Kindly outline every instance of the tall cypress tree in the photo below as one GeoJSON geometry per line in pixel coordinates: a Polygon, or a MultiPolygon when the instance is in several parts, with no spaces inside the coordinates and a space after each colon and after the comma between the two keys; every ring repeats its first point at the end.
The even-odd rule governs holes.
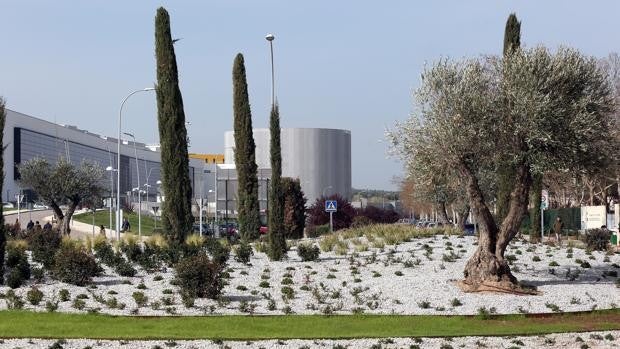
{"type": "Polygon", "coordinates": [[[276,103],[272,108],[270,116],[270,152],[271,168],[272,172],[271,177],[271,183],[269,201],[269,257],[273,260],[281,260],[286,254],[287,249],[286,245],[284,227],[284,198],[282,194],[282,182],[281,177],[282,167],[280,133],[280,127],[279,108],[276,103]]]}
{"type": "Polygon", "coordinates": [[[512,53],[516,50],[520,48],[520,32],[521,24],[518,20],[515,13],[511,13],[508,18],[506,23],[504,39],[503,54],[506,55],[512,53]]]}
{"type": "MultiPolygon", "coordinates": [[[[508,213],[510,197],[511,191],[512,192],[515,173],[515,169],[508,159],[503,159],[502,164],[498,167],[497,200],[497,222],[501,223],[508,213]]],[[[520,48],[520,30],[521,24],[514,13],[509,15],[506,24],[504,38],[503,52],[504,56],[511,54],[516,50],[520,48]]]]}
{"type": "Polygon", "coordinates": [[[256,239],[259,235],[260,223],[258,193],[257,165],[255,159],[255,144],[253,136],[251,113],[243,54],[239,53],[235,58],[233,66],[233,104],[235,149],[234,154],[238,180],[238,213],[239,229],[243,239],[248,240],[256,239]]]}
{"type": "Polygon", "coordinates": [[[172,243],[178,244],[184,241],[186,234],[191,231],[194,219],[191,210],[192,189],[189,174],[189,165],[187,135],[182,97],[179,87],[177,66],[170,26],[170,20],[168,12],[161,6],[157,11],[155,22],[155,42],[157,73],[157,92],[158,122],[161,147],[161,177],[163,193],[165,197],[162,207],[162,222],[164,232],[172,243]]]}
{"type": "MultiPolygon", "coordinates": [[[[4,133],[4,129],[6,117],[5,104],[4,100],[0,97],[0,146],[2,146],[2,149],[0,149],[0,193],[4,192],[3,191],[4,176],[4,161],[3,156],[4,152],[3,150],[4,146],[3,139],[4,133]]],[[[0,284],[4,283],[4,262],[6,243],[6,235],[3,212],[3,208],[0,204],[0,284]]]]}
{"type": "Polygon", "coordinates": [[[543,184],[543,175],[537,173],[532,175],[533,179],[532,181],[532,185],[530,189],[530,204],[532,207],[530,215],[530,227],[531,229],[529,242],[539,242],[541,237],[541,207],[543,184]]]}

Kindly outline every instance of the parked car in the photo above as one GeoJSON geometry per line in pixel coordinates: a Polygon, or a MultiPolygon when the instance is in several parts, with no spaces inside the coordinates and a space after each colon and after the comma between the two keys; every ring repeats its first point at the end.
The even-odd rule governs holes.
{"type": "Polygon", "coordinates": [[[260,235],[264,235],[268,233],[268,226],[264,225],[261,225],[259,229],[259,233],[260,235]]]}
{"type": "Polygon", "coordinates": [[[3,208],[14,208],[14,205],[12,203],[8,202],[3,202],[3,208]]]}
{"type": "MultiPolygon", "coordinates": [[[[202,226],[203,231],[203,235],[210,236],[212,236],[214,232],[210,225],[203,223],[202,226]]],[[[200,224],[198,223],[194,223],[192,228],[192,232],[195,233],[200,233],[200,224]]]]}
{"type": "Polygon", "coordinates": [[[231,222],[227,222],[229,223],[223,223],[219,225],[219,231],[220,237],[225,237],[229,239],[230,240],[235,240],[239,238],[239,234],[238,227],[237,223],[231,222]]]}
{"type": "Polygon", "coordinates": [[[50,208],[46,205],[40,203],[36,203],[33,205],[33,209],[48,209],[50,208]]]}
{"type": "Polygon", "coordinates": [[[465,224],[464,228],[465,228],[463,233],[464,233],[465,236],[471,236],[475,235],[476,228],[474,224],[465,224]]]}

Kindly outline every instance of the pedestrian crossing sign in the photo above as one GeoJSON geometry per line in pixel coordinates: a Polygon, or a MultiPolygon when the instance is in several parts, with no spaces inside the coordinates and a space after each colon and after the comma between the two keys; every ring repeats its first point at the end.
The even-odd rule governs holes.
{"type": "Polygon", "coordinates": [[[326,200],[325,203],[325,211],[328,212],[336,212],[337,210],[337,201],[335,200],[326,200]]]}

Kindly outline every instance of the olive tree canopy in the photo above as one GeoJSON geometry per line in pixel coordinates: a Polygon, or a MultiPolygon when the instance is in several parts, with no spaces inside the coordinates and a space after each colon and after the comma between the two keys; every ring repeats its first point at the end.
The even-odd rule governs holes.
{"type": "Polygon", "coordinates": [[[552,169],[559,170],[586,171],[604,165],[609,159],[613,145],[610,140],[611,112],[614,106],[607,78],[598,67],[595,59],[587,57],[572,49],[562,48],[553,53],[542,47],[525,50],[519,49],[502,57],[488,57],[458,61],[442,60],[424,70],[420,87],[415,93],[417,110],[410,119],[397,125],[395,130],[389,134],[394,146],[393,150],[403,158],[409,171],[419,178],[433,178],[439,175],[464,180],[472,211],[480,225],[480,238],[478,248],[465,267],[465,285],[477,290],[481,285],[514,289],[517,283],[504,258],[504,252],[509,242],[517,233],[528,204],[528,193],[532,180],[531,175],[552,169]],[[506,216],[501,222],[495,223],[490,210],[483,183],[500,159],[508,159],[515,170],[513,187],[506,216]]]}
{"type": "Polygon", "coordinates": [[[34,158],[19,165],[20,181],[22,187],[30,188],[38,194],[46,204],[50,206],[58,219],[58,224],[62,234],[70,234],[70,221],[77,207],[87,202],[95,202],[101,199],[104,189],[104,173],[102,168],[97,164],[85,161],[78,167],[73,165],[64,159],[60,159],[57,163],[53,165],[43,158],[34,158]],[[68,206],[64,211],[59,207],[64,205],[68,206]]]}

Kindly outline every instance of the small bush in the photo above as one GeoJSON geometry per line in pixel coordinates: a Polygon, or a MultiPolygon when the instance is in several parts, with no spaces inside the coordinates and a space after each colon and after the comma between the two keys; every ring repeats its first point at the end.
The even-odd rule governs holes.
{"type": "Polygon", "coordinates": [[[217,299],[223,287],[223,281],[221,276],[223,266],[216,262],[212,261],[205,255],[198,255],[182,259],[175,267],[176,271],[176,280],[183,293],[193,297],[217,299]]]}
{"type": "Polygon", "coordinates": [[[586,232],[585,237],[586,248],[589,250],[604,251],[606,250],[610,242],[611,235],[611,231],[604,229],[591,229],[586,232]]]}
{"type": "Polygon", "coordinates": [[[142,253],[142,249],[138,240],[138,237],[130,233],[125,233],[119,244],[119,248],[125,255],[129,261],[134,262],[138,262],[141,258],[142,253]]]}
{"type": "Polygon", "coordinates": [[[148,298],[143,292],[139,291],[135,292],[133,292],[132,297],[136,303],[136,304],[138,307],[142,307],[146,305],[148,302],[148,298]]]}
{"type": "Polygon", "coordinates": [[[127,277],[134,277],[137,272],[135,268],[128,262],[121,258],[121,261],[116,264],[115,270],[120,276],[127,277]]]}
{"type": "Polygon", "coordinates": [[[226,246],[216,239],[214,238],[207,238],[205,241],[205,246],[211,257],[214,262],[222,266],[228,261],[230,253],[230,247],[226,246]]]}
{"type": "Polygon", "coordinates": [[[66,289],[61,289],[59,292],[59,298],[61,302],[65,302],[70,300],[70,294],[68,290],[66,289]]]}
{"type": "Polygon", "coordinates": [[[92,255],[86,252],[83,247],[73,244],[63,244],[54,257],[54,266],[52,272],[53,277],[60,281],[80,286],[84,286],[92,281],[92,278],[100,274],[101,269],[92,255]]]}
{"type": "Polygon", "coordinates": [[[281,288],[282,297],[285,299],[293,299],[295,294],[294,289],[288,286],[285,286],[281,288]]]}
{"type": "Polygon", "coordinates": [[[27,280],[31,278],[31,270],[27,255],[25,251],[25,247],[21,244],[9,244],[7,247],[7,255],[6,266],[11,269],[7,278],[6,283],[10,288],[18,288],[27,280]]]}
{"type": "Polygon", "coordinates": [[[13,289],[14,289],[18,288],[22,286],[25,280],[18,268],[13,268],[9,273],[7,276],[5,281],[7,286],[8,286],[13,289]]]}
{"type": "Polygon", "coordinates": [[[235,256],[235,260],[243,264],[249,264],[251,256],[254,254],[252,247],[246,240],[242,240],[239,245],[238,244],[234,250],[235,256]]]}
{"type": "Polygon", "coordinates": [[[26,298],[29,303],[36,306],[40,303],[43,298],[43,292],[38,289],[37,287],[33,286],[27,293],[26,298]]]}
{"type": "Polygon", "coordinates": [[[309,226],[307,228],[307,236],[311,238],[319,237],[330,233],[330,228],[329,224],[323,224],[325,225],[309,226]]]}
{"type": "Polygon", "coordinates": [[[27,236],[28,243],[31,251],[33,260],[42,263],[45,267],[49,269],[52,267],[54,260],[54,256],[60,247],[62,238],[59,232],[55,230],[44,230],[34,229],[27,236]]]}
{"type": "Polygon", "coordinates": [[[312,244],[307,244],[301,243],[297,245],[297,252],[302,261],[317,261],[320,255],[320,249],[316,246],[312,244]]]}

